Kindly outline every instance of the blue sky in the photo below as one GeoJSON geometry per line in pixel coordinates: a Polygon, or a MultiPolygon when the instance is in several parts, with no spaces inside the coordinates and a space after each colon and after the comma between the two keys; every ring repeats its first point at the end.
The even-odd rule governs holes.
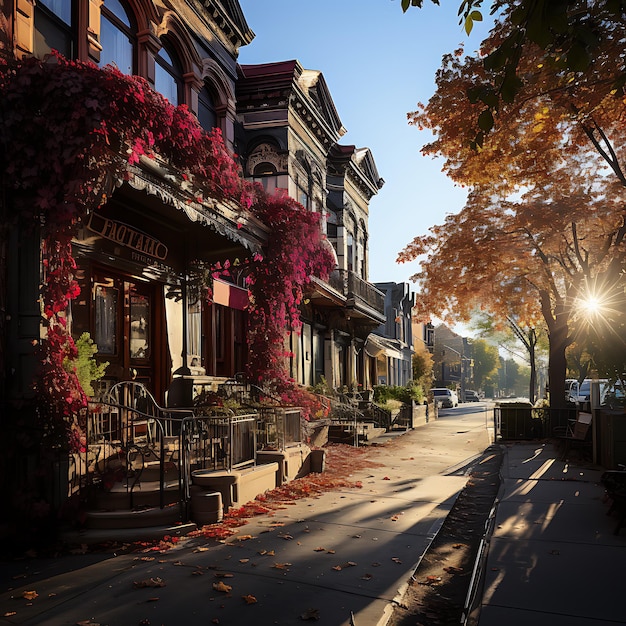
{"type": "Polygon", "coordinates": [[[435,90],[435,74],[445,53],[453,51],[462,42],[469,53],[477,49],[488,30],[485,23],[478,25],[468,38],[458,23],[457,12],[460,0],[443,0],[439,7],[426,0],[424,8],[402,12],[399,0],[239,0],[249,26],[256,36],[251,44],[240,49],[239,62],[243,64],[265,63],[296,59],[307,69],[322,71],[341,121],[348,131],[340,143],[370,148],[385,185],[370,204],[369,278],[371,282],[407,282],[418,269],[417,263],[396,264],[397,253],[417,235],[425,234],[432,225],[443,223],[446,214],[460,212],[467,195],[441,172],[441,162],[421,155],[420,148],[430,140],[430,134],[408,124],[407,113],[415,110],[418,102],[426,103],[435,90]]]}

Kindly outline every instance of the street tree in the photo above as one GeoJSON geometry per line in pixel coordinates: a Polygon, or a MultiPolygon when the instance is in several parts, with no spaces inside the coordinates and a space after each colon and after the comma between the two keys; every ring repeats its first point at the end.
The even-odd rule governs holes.
{"type": "MultiPolygon", "coordinates": [[[[545,64],[557,68],[566,73],[579,73],[588,70],[605,52],[604,47],[607,41],[613,39],[611,32],[615,25],[623,24],[626,13],[626,0],[493,0],[484,4],[490,7],[490,15],[499,14],[513,25],[482,57],[483,66],[495,77],[491,84],[480,90],[476,95],[483,108],[470,126],[475,130],[479,127],[476,139],[481,142],[483,135],[491,130],[492,121],[502,104],[513,102],[518,94],[527,88],[527,75],[523,66],[529,49],[538,48],[545,59],[545,64]]],[[[460,21],[468,35],[472,30],[474,23],[483,21],[482,0],[461,0],[458,12],[460,21]]],[[[623,57],[618,50],[613,50],[616,54],[607,77],[610,90],[621,94],[626,83],[626,74],[623,57]]],[[[406,12],[411,7],[422,8],[424,0],[401,0],[402,11],[406,12]]],[[[439,0],[431,0],[434,4],[439,5],[439,0]]]]}
{"type": "Polygon", "coordinates": [[[474,383],[478,389],[482,389],[485,383],[497,370],[499,362],[499,356],[497,347],[489,343],[483,339],[476,339],[471,342],[471,349],[473,357],[473,375],[474,383]]]}
{"type": "MultiPolygon", "coordinates": [[[[482,56],[465,56],[462,50],[446,56],[437,76],[437,89],[429,103],[408,116],[411,123],[434,132],[435,140],[423,147],[423,154],[445,157],[444,170],[453,181],[471,188],[466,205],[459,215],[449,215],[444,225],[431,227],[429,235],[417,237],[398,255],[399,262],[420,259],[422,268],[414,277],[424,289],[418,305],[451,319],[467,319],[476,306],[503,318],[513,315],[531,325],[544,320],[550,337],[550,385],[554,406],[564,400],[565,350],[574,338],[574,323],[581,313],[580,302],[612,288],[624,269],[626,225],[624,158],[626,106],[622,98],[615,98],[612,79],[622,56],[625,24],[609,25],[591,67],[575,74],[550,62],[539,46],[528,43],[517,67],[525,76],[524,88],[512,102],[500,106],[496,116],[483,116],[485,131],[477,142],[466,120],[485,111],[481,95],[497,84],[497,72],[485,67],[482,56]],[[443,275],[454,275],[455,280],[444,284],[443,275]]],[[[497,23],[482,47],[484,55],[495,48],[516,28],[509,15],[497,23]]]]}

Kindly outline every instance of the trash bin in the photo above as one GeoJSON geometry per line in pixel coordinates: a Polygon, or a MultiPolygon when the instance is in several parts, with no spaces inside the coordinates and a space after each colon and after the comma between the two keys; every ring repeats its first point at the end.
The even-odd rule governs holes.
{"type": "Polygon", "coordinates": [[[532,405],[530,403],[518,402],[512,402],[508,403],[502,403],[495,408],[496,416],[496,436],[498,436],[503,440],[527,440],[539,438],[543,436],[543,423],[540,417],[535,417],[532,405]]]}

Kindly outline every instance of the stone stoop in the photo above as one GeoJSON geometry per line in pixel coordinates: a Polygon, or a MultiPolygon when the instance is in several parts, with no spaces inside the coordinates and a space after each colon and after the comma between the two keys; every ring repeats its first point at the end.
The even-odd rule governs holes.
{"type": "Polygon", "coordinates": [[[162,509],[157,507],[150,507],[131,510],[127,509],[88,511],[86,515],[86,529],[94,529],[119,530],[132,528],[132,529],[171,525],[180,522],[181,516],[180,505],[177,503],[168,505],[162,509]]]}
{"type": "Polygon", "coordinates": [[[257,463],[261,465],[274,462],[278,463],[277,482],[276,487],[281,485],[294,479],[303,477],[311,472],[310,447],[303,443],[292,446],[283,451],[265,450],[257,451],[257,463]]]}
{"type": "Polygon", "coordinates": [[[196,470],[192,471],[192,482],[194,486],[201,487],[208,492],[219,492],[222,497],[223,506],[226,511],[233,506],[240,506],[256,498],[256,496],[276,487],[278,478],[279,462],[270,462],[244,469],[228,471],[196,470]]]}

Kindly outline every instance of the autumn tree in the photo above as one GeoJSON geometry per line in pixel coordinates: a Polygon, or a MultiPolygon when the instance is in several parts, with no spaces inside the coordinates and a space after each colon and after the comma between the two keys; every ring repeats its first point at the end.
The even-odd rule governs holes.
{"type": "Polygon", "coordinates": [[[497,84],[497,74],[484,67],[483,56],[496,48],[516,28],[509,15],[495,27],[483,46],[482,56],[447,55],[437,75],[437,90],[427,105],[410,115],[410,122],[433,131],[436,138],[422,149],[424,154],[445,157],[444,171],[456,182],[471,188],[466,205],[461,214],[448,216],[444,225],[433,227],[428,235],[417,237],[399,255],[398,261],[422,259],[421,270],[414,277],[425,289],[419,304],[441,317],[467,319],[476,306],[502,317],[513,314],[525,320],[544,319],[550,338],[550,383],[553,405],[564,401],[565,349],[574,339],[576,323],[583,313],[579,303],[613,286],[623,270],[626,251],[624,148],[625,102],[611,91],[626,24],[607,24],[603,41],[589,70],[572,73],[552,63],[537,45],[527,44],[518,67],[525,75],[525,86],[512,103],[500,107],[496,116],[486,120],[489,131],[477,142],[466,120],[485,109],[479,95],[497,84]],[[443,275],[455,276],[454,282],[440,281],[443,275]]]}
{"type": "MultiPolygon", "coordinates": [[[[623,23],[626,13],[626,0],[506,0],[493,0],[484,4],[490,8],[490,14],[501,14],[513,25],[482,58],[483,66],[492,73],[493,79],[490,85],[485,85],[475,95],[482,105],[477,117],[467,118],[475,123],[470,125],[474,133],[479,125],[476,141],[482,142],[484,133],[491,131],[494,116],[502,104],[513,102],[518,94],[526,90],[528,77],[523,66],[528,50],[538,48],[544,59],[544,65],[555,67],[566,73],[580,73],[590,68],[605,51],[603,47],[614,24],[623,23]]],[[[468,34],[472,31],[474,23],[483,20],[483,0],[460,0],[458,12],[459,22],[468,34]]],[[[618,51],[609,67],[608,79],[611,90],[621,92],[626,82],[626,75],[623,58],[618,51]]],[[[425,0],[401,0],[401,9],[405,12],[411,7],[421,8],[425,0]]],[[[430,0],[433,4],[440,5],[439,0],[430,0]]]]}
{"type": "Polygon", "coordinates": [[[425,344],[420,342],[416,347],[415,352],[412,358],[412,377],[414,382],[420,385],[426,396],[432,386],[433,376],[433,369],[434,363],[433,356],[429,351],[425,344]]]}

